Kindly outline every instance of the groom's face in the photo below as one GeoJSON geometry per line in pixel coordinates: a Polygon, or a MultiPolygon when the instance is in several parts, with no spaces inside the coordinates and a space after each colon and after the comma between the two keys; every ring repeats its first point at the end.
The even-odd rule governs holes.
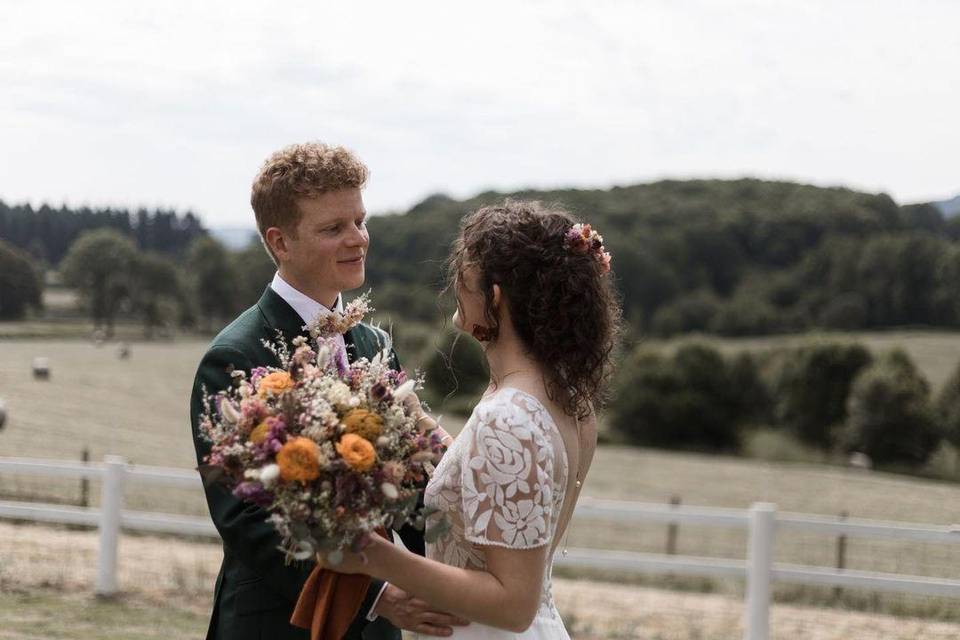
{"type": "Polygon", "coordinates": [[[339,293],[357,288],[363,284],[365,276],[365,258],[369,243],[369,238],[365,221],[366,213],[360,189],[343,189],[296,201],[301,214],[295,233],[286,238],[285,268],[300,281],[309,284],[310,289],[319,290],[324,299],[318,300],[324,304],[339,293]]]}

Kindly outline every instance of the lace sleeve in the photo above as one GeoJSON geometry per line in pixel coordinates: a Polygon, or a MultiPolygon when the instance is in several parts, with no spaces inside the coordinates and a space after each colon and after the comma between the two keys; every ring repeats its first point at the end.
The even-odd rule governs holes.
{"type": "Polygon", "coordinates": [[[522,549],[539,547],[550,542],[554,483],[554,450],[544,432],[542,420],[531,407],[510,400],[503,402],[493,402],[478,408],[478,416],[462,466],[462,491],[465,537],[472,543],[522,549]]]}

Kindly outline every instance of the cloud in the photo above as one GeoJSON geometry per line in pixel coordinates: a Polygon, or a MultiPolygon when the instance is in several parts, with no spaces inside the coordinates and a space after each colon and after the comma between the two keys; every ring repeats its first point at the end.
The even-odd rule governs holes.
{"type": "Polygon", "coordinates": [[[952,80],[960,44],[952,30],[960,17],[960,4],[918,0],[907,15],[896,2],[756,1],[512,3],[499,0],[477,5],[442,2],[283,3],[282,9],[255,2],[80,3],[12,2],[0,46],[0,134],[5,152],[0,159],[0,198],[177,206],[198,209],[210,224],[240,224],[249,220],[248,184],[263,158],[284,143],[317,138],[350,145],[371,165],[373,177],[365,197],[371,210],[399,209],[434,191],[466,196],[484,188],[627,183],[671,175],[770,175],[887,191],[904,200],[944,196],[960,189],[952,165],[960,134],[954,124],[960,89],[952,80]]]}

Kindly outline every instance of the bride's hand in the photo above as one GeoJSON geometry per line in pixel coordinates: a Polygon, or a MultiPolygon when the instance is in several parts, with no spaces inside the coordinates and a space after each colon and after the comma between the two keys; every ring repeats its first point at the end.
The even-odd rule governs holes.
{"type": "Polygon", "coordinates": [[[434,431],[440,436],[441,443],[448,449],[453,442],[454,438],[441,426],[438,423],[434,431]]]}
{"type": "Polygon", "coordinates": [[[402,402],[409,415],[417,416],[424,413],[419,398],[415,392],[411,392],[403,398],[402,402]]]}
{"type": "Polygon", "coordinates": [[[441,442],[445,447],[449,447],[452,443],[454,438],[435,420],[424,410],[416,393],[410,393],[403,401],[408,414],[416,418],[418,427],[425,430],[434,431],[439,435],[441,442]],[[421,421],[426,421],[427,425],[421,426],[421,421]]]}

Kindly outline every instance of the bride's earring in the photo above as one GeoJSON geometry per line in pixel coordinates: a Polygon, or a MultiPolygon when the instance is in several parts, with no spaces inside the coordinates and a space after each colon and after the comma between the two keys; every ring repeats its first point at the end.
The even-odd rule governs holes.
{"type": "Polygon", "coordinates": [[[498,329],[495,327],[492,328],[483,326],[478,324],[474,324],[471,334],[474,338],[480,342],[488,342],[494,340],[498,337],[498,329]]]}

